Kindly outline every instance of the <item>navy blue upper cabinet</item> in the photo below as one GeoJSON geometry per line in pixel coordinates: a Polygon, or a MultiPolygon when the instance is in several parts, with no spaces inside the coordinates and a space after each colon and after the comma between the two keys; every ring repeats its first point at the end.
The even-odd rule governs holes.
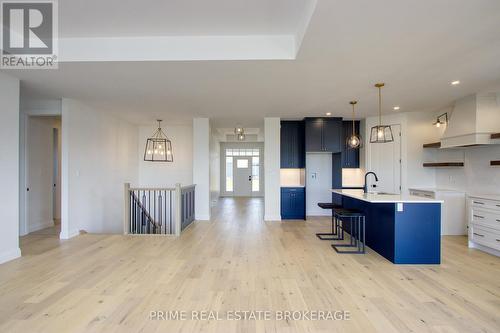
{"type": "MultiPolygon", "coordinates": [[[[344,121],[342,125],[343,129],[342,156],[342,168],[359,168],[360,166],[359,151],[359,147],[354,149],[349,147],[347,143],[348,138],[352,135],[353,131],[352,125],[352,121],[344,121]]],[[[360,126],[360,122],[355,120],[355,131],[359,136],[360,126]]]]}
{"type": "Polygon", "coordinates": [[[304,130],[304,121],[281,121],[281,153],[281,168],[305,168],[305,153],[304,130]]]}
{"type": "Polygon", "coordinates": [[[341,152],[342,148],[341,141],[342,143],[342,118],[306,118],[305,123],[305,138],[306,152],[329,152],[334,153],[341,152]]]}

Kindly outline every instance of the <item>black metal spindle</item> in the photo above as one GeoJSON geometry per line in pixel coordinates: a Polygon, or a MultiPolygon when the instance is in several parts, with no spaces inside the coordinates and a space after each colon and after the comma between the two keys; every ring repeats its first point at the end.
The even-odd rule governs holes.
{"type": "Polygon", "coordinates": [[[173,228],[172,221],[172,191],[169,191],[169,205],[170,203],[169,210],[169,233],[172,234],[172,226],[173,228]]]}

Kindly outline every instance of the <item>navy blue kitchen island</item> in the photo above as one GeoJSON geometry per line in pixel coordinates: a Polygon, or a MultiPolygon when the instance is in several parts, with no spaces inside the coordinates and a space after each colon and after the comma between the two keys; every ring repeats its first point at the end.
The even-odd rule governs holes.
{"type": "Polygon", "coordinates": [[[441,252],[440,242],[441,238],[441,207],[442,201],[406,195],[387,194],[365,193],[361,190],[333,190],[334,201],[338,201],[337,195],[341,197],[342,205],[346,208],[352,208],[362,211],[366,217],[366,245],[393,263],[398,264],[440,264],[441,252]]]}

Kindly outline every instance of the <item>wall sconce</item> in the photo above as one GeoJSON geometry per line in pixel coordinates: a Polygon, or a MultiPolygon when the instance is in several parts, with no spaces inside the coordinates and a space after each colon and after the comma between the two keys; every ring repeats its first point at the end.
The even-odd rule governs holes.
{"type": "Polygon", "coordinates": [[[432,123],[438,128],[440,128],[441,125],[446,125],[448,122],[448,117],[447,113],[440,114],[437,118],[436,122],[432,123]]]}

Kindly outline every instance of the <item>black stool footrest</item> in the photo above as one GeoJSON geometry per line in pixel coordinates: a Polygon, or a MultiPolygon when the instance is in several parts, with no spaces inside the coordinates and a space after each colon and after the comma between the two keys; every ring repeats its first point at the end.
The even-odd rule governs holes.
{"type": "Polygon", "coordinates": [[[342,209],[333,209],[333,218],[340,223],[338,227],[342,234],[342,239],[345,230],[344,223],[350,222],[350,227],[349,231],[350,235],[350,243],[340,243],[331,245],[336,252],[342,254],[365,254],[365,216],[362,211],[351,209],[340,208],[342,209]],[[344,250],[340,250],[340,248],[351,248],[344,250]]]}

